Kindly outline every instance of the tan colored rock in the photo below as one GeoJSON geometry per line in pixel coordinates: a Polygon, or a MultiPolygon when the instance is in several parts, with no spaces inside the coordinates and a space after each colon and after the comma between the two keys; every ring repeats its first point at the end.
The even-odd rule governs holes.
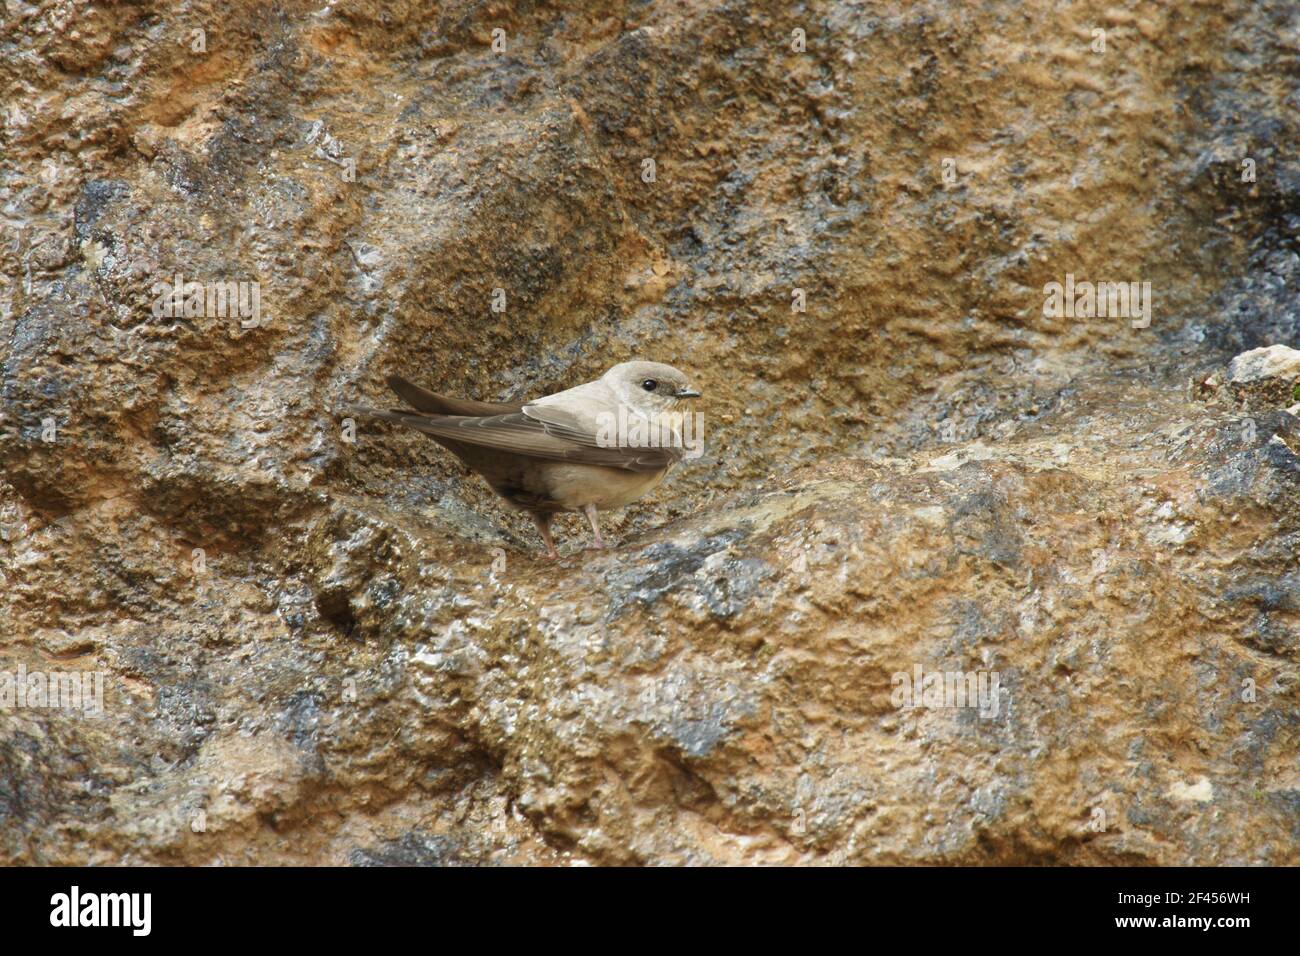
{"type": "Polygon", "coordinates": [[[1202,384],[1258,343],[1296,342],[1294,229],[1297,115],[1281,83],[1275,0],[1131,15],[1099,2],[1007,8],[925,1],[870,13],[850,3],[650,3],[626,9],[568,3],[527,10],[457,2],[400,18],[373,2],[277,11],[236,1],[221,13],[148,0],[128,8],[72,3],[64,26],[45,16],[9,18],[0,70],[13,95],[0,124],[0,671],[103,675],[103,718],[42,706],[0,707],[0,859],[8,863],[339,864],[800,863],[1297,863],[1300,441],[1290,403],[1202,384]],[[381,381],[394,370],[446,392],[496,400],[557,391],[632,355],[672,362],[703,385],[706,451],[652,498],[608,519],[613,552],[584,554],[570,521],[559,567],[536,562],[534,532],[421,436],[343,422],[347,406],[388,400],[381,381]],[[1044,286],[1065,278],[1152,283],[1152,322],[1047,315],[1044,286]],[[182,281],[257,283],[261,314],[156,315],[159,292],[182,281]],[[1088,47],[1096,23],[1108,29],[1108,53],[1088,47]]]}
{"type": "MultiPolygon", "coordinates": [[[[1231,392],[1238,401],[1248,406],[1263,409],[1285,407],[1300,397],[1300,351],[1280,345],[1246,351],[1236,356],[1228,366],[1228,381],[1231,392]]],[[[1296,413],[1287,409],[1290,415],[1296,413]]]]}
{"type": "Polygon", "coordinates": [[[1229,365],[1229,377],[1231,382],[1239,384],[1247,384],[1268,378],[1278,378],[1290,381],[1300,379],[1300,351],[1283,345],[1274,345],[1249,351],[1235,357],[1229,365]]]}

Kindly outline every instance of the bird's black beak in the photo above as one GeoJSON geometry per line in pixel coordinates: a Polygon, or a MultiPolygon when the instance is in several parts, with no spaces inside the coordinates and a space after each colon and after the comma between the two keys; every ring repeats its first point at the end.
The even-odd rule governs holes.
{"type": "Polygon", "coordinates": [[[691,388],[687,388],[676,392],[676,398],[696,398],[701,397],[701,393],[691,388]]]}

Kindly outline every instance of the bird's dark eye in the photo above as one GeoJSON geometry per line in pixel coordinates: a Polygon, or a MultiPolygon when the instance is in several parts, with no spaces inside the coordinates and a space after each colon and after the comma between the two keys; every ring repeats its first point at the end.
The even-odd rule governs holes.
{"type": "Polygon", "coordinates": [[[643,389],[649,392],[654,391],[657,387],[658,384],[656,380],[650,379],[646,379],[641,384],[643,389]]]}

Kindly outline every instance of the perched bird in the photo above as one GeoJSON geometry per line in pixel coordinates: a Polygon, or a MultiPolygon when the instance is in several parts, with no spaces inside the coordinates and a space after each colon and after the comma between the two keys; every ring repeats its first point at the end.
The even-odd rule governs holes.
{"type": "Polygon", "coordinates": [[[682,419],[680,402],[700,396],[681,371],[661,363],[634,361],[615,365],[599,379],[525,404],[499,404],[457,399],[434,394],[392,374],[385,381],[412,409],[356,409],[361,414],[410,426],[426,434],[453,453],[511,505],[530,514],[544,542],[548,558],[558,558],[550,526],[555,512],[582,511],[590,522],[596,549],[605,547],[598,524],[598,510],[624,506],[654,489],[685,454],[678,426],[682,419]]]}

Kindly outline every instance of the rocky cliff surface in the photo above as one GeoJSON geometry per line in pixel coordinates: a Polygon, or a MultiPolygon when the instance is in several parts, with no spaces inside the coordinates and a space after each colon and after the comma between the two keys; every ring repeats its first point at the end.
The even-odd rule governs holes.
{"type": "Polygon", "coordinates": [[[1298,299],[1300,15],[1293,3],[702,3],[33,3],[11,0],[0,12],[0,609],[0,674],[100,674],[103,713],[0,701],[0,860],[22,863],[1300,863],[1300,420],[1298,299]],[[538,395],[587,380],[632,356],[677,364],[703,387],[706,455],[682,465],[652,498],[605,520],[616,548],[588,554],[577,518],[560,525],[562,563],[539,562],[533,530],[422,436],[346,419],[348,405],[384,403],[383,375],[396,371],[440,391],[491,400],[538,395]],[[1149,283],[1146,315],[1048,309],[1046,288],[1069,282],[1149,283]],[[924,674],[976,674],[999,682],[984,707],[900,706],[899,691],[924,674]],[[175,282],[232,286],[235,308],[167,309],[175,282]]]}

